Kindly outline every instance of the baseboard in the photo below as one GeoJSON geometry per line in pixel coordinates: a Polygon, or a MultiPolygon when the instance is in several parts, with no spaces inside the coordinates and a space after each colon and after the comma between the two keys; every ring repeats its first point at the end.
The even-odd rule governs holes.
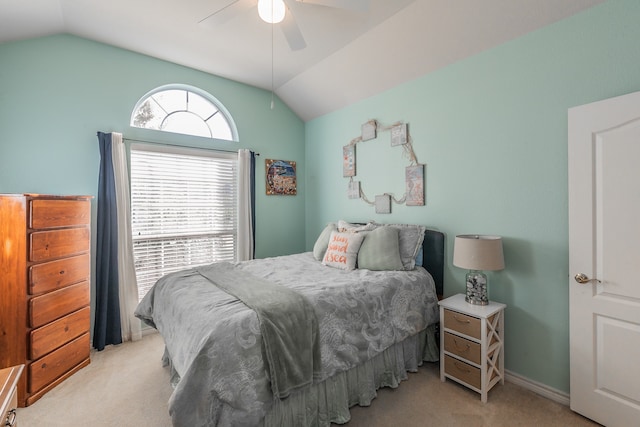
{"type": "Polygon", "coordinates": [[[143,337],[148,335],[153,334],[158,332],[155,328],[148,326],[142,326],[141,330],[141,334],[143,337]]]}
{"type": "Polygon", "coordinates": [[[511,383],[515,384],[551,400],[566,406],[570,406],[570,398],[569,394],[560,391],[543,384],[537,382],[524,377],[509,371],[505,369],[505,380],[511,383]]]}

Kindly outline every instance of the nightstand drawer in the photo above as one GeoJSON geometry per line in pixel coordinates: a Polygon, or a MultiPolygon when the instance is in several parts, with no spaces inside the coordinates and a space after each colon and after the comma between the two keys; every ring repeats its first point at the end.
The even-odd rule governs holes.
{"type": "Polygon", "coordinates": [[[466,315],[458,312],[445,309],[444,312],[444,328],[448,328],[477,339],[481,339],[481,320],[478,318],[466,315]]]}
{"type": "Polygon", "coordinates": [[[480,344],[455,335],[445,331],[444,342],[444,347],[445,351],[454,354],[474,363],[479,364],[481,363],[481,346],[480,344]]]}
{"type": "Polygon", "coordinates": [[[458,379],[478,389],[481,389],[481,373],[480,369],[459,360],[449,355],[445,355],[445,373],[458,379]]]}

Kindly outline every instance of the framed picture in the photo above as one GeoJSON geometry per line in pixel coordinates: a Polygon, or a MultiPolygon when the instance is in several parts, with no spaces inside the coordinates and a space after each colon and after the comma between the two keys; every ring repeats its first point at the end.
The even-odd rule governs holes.
{"type": "Polygon", "coordinates": [[[382,195],[375,196],[375,209],[376,213],[383,214],[391,214],[391,196],[386,194],[382,195]]]}
{"type": "Polygon", "coordinates": [[[355,145],[347,145],[343,147],[343,177],[351,177],[356,175],[356,160],[355,145]]]}
{"type": "Polygon", "coordinates": [[[425,206],[424,177],[424,167],[423,163],[418,165],[406,167],[406,206],[425,206]]]}
{"type": "Polygon", "coordinates": [[[396,125],[391,128],[391,146],[396,146],[406,144],[407,140],[407,125],[408,124],[405,123],[396,125]]]}
{"type": "Polygon", "coordinates": [[[265,159],[266,183],[266,195],[297,195],[296,167],[296,162],[292,161],[265,159]]]}
{"type": "Polygon", "coordinates": [[[351,199],[356,199],[360,198],[360,181],[351,181],[349,182],[348,191],[348,198],[351,199]]]}
{"type": "Polygon", "coordinates": [[[376,130],[377,126],[375,120],[373,120],[366,123],[361,126],[361,141],[365,141],[376,138],[376,130]]]}

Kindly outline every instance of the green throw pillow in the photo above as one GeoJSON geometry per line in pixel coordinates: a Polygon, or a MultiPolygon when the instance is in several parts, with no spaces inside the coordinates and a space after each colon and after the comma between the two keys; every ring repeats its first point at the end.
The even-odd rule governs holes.
{"type": "Polygon", "coordinates": [[[319,261],[322,261],[328,246],[330,236],[332,231],[337,231],[336,223],[330,222],[321,233],[314,244],[313,253],[314,258],[319,261]]]}
{"type": "Polygon", "coordinates": [[[405,270],[400,256],[399,245],[399,230],[393,227],[378,227],[367,234],[360,248],[358,255],[358,269],[380,270],[405,270]]]}

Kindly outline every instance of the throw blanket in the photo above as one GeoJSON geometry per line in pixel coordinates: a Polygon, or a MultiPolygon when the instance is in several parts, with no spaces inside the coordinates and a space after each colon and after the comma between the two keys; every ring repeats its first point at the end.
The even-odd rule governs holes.
{"type": "Polygon", "coordinates": [[[319,378],[321,371],[321,363],[318,324],[313,308],[305,298],[297,292],[240,270],[232,264],[224,262],[197,268],[198,273],[229,294],[234,296],[256,312],[259,320],[264,353],[267,360],[272,391],[275,397],[286,398],[291,392],[313,383],[313,380],[319,378]]]}

